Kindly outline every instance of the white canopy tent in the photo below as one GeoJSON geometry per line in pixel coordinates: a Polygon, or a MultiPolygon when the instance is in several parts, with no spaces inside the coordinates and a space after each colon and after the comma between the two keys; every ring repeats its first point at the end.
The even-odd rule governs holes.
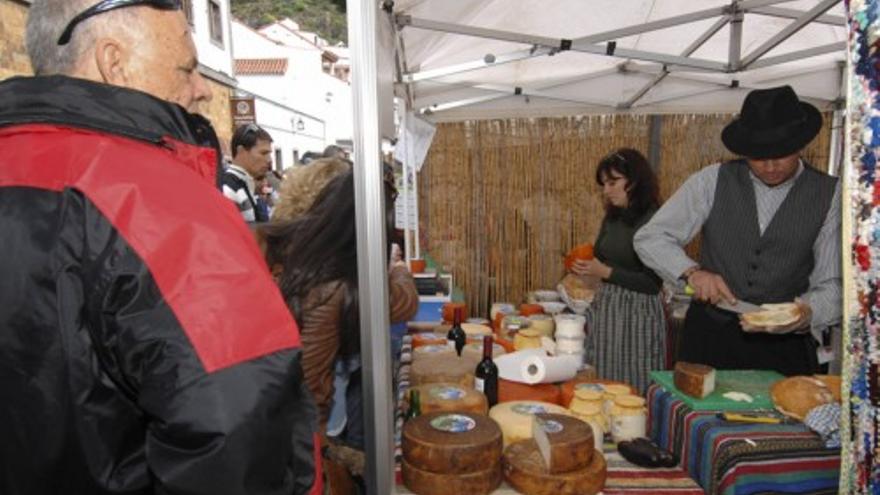
{"type": "Polygon", "coordinates": [[[801,97],[826,110],[842,107],[846,40],[845,8],[841,0],[543,0],[384,0],[348,0],[349,35],[352,57],[355,121],[355,155],[360,163],[355,169],[362,330],[363,358],[369,494],[393,494],[393,395],[391,388],[384,244],[380,139],[394,139],[393,93],[404,100],[406,108],[436,122],[475,119],[634,112],[651,114],[737,112],[748,90],[790,83],[801,97]]]}

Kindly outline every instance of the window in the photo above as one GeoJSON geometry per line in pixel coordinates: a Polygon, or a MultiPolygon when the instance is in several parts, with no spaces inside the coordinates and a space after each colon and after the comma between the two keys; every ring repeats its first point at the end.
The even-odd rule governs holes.
{"type": "Polygon", "coordinates": [[[220,4],[214,0],[209,0],[208,4],[209,6],[209,18],[210,34],[211,40],[221,45],[223,44],[223,32],[222,13],[220,4]]]}
{"type": "Polygon", "coordinates": [[[299,151],[298,149],[294,149],[293,152],[293,164],[295,165],[299,163],[300,161],[300,156],[299,151]]]}
{"type": "Polygon", "coordinates": [[[194,25],[193,16],[193,9],[192,0],[182,0],[182,9],[184,12],[187,20],[191,27],[194,25]]]}
{"type": "Polygon", "coordinates": [[[282,151],[280,148],[276,148],[275,151],[275,169],[278,171],[283,171],[282,155],[282,151]]]}

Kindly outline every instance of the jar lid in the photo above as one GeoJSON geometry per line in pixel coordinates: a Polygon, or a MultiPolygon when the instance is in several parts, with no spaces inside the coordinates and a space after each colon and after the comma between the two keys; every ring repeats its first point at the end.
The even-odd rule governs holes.
{"type": "Polygon", "coordinates": [[[581,400],[590,401],[594,401],[602,399],[602,394],[599,390],[585,389],[577,389],[574,394],[577,399],[581,400]]]}
{"type": "Polygon", "coordinates": [[[626,408],[640,408],[644,407],[646,402],[644,398],[638,396],[632,395],[621,395],[614,398],[615,405],[626,408]]]}

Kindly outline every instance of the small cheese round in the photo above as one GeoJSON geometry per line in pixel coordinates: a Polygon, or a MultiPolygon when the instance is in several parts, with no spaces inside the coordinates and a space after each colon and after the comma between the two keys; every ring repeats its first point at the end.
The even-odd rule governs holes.
{"type": "Polygon", "coordinates": [[[431,357],[422,356],[415,359],[412,364],[410,376],[412,386],[423,385],[433,383],[453,383],[468,389],[474,388],[474,374],[475,368],[472,361],[457,357],[453,355],[443,355],[431,357]]]}
{"type": "Polygon", "coordinates": [[[439,383],[419,386],[412,389],[419,391],[421,412],[424,414],[435,411],[456,412],[468,412],[486,415],[488,411],[488,403],[486,397],[480,392],[474,389],[467,389],[453,383],[439,383]]]}
{"type": "Polygon", "coordinates": [[[517,441],[532,438],[533,415],[543,413],[553,413],[565,415],[569,415],[568,411],[560,406],[544,402],[532,401],[514,401],[497,404],[489,410],[489,416],[496,421],[502,430],[505,446],[517,441]]]}

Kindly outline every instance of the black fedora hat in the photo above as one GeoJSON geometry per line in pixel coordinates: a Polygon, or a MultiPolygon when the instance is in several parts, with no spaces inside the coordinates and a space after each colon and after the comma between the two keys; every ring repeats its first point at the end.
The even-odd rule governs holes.
{"type": "Polygon", "coordinates": [[[739,116],[723,129],[721,137],[724,144],[731,151],[741,156],[752,158],[774,158],[789,155],[801,149],[813,139],[822,127],[822,117],[818,109],[810,103],[800,101],[792,88],[787,86],[751,91],[746,97],[739,116]]]}

